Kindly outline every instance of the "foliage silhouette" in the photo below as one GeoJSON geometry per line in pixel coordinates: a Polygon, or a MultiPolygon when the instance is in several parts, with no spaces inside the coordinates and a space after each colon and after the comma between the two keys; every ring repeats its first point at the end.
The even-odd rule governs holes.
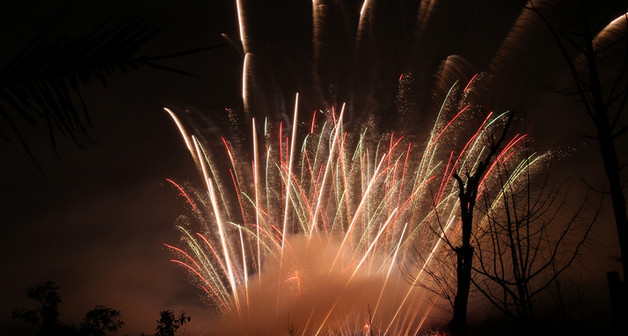
{"type": "Polygon", "coordinates": [[[120,319],[120,311],[102,306],[98,305],[95,308],[87,312],[80,326],[79,332],[81,335],[92,336],[103,336],[107,331],[114,332],[123,327],[125,322],[120,319]]]}
{"type": "Polygon", "coordinates": [[[38,336],[69,336],[73,335],[82,336],[102,336],[109,332],[115,332],[124,326],[125,322],[120,319],[121,312],[117,310],[98,305],[93,309],[87,312],[78,330],[72,326],[65,325],[60,321],[58,307],[62,301],[58,291],[60,287],[54,281],[46,281],[44,283],[28,288],[26,292],[27,298],[36,301],[39,305],[36,309],[26,310],[14,310],[13,317],[24,321],[29,324],[34,324],[39,326],[38,336]]]}
{"type": "Polygon", "coordinates": [[[30,324],[35,324],[39,326],[38,336],[45,336],[70,335],[75,332],[73,328],[68,326],[63,325],[59,319],[58,305],[62,302],[60,295],[58,294],[59,286],[52,281],[47,281],[37,286],[28,288],[26,292],[27,298],[36,301],[39,305],[36,309],[28,310],[15,310],[12,316],[16,319],[20,319],[30,324]]]}
{"type": "Polygon", "coordinates": [[[160,60],[187,55],[226,45],[226,43],[177,53],[157,56],[135,56],[139,49],[155,36],[163,28],[144,14],[139,15],[127,15],[117,24],[111,19],[105,21],[89,32],[73,39],[61,37],[49,42],[45,33],[52,24],[47,27],[22,50],[0,69],[0,120],[4,121],[0,126],[0,138],[8,142],[16,137],[33,160],[33,156],[18,124],[24,121],[33,126],[42,123],[47,127],[53,149],[57,152],[56,133],[69,137],[80,146],[93,142],[88,133],[91,122],[88,112],[87,105],[79,91],[80,86],[97,79],[106,87],[107,77],[113,73],[125,73],[142,67],[146,67],[188,75],[189,73],[159,64],[160,60]]]}
{"type": "Polygon", "coordinates": [[[36,309],[28,310],[15,310],[12,316],[16,319],[20,319],[30,324],[37,324],[40,328],[40,335],[51,335],[56,333],[62,326],[59,320],[58,306],[62,301],[58,293],[59,287],[52,281],[47,281],[39,285],[27,289],[26,294],[27,298],[36,301],[39,305],[36,309]]]}
{"type": "Polygon", "coordinates": [[[175,316],[174,312],[170,310],[165,310],[160,312],[160,319],[157,321],[158,325],[156,329],[157,333],[154,336],[174,336],[177,330],[186,323],[191,321],[191,317],[187,316],[185,312],[180,312],[179,316],[175,316]]]}

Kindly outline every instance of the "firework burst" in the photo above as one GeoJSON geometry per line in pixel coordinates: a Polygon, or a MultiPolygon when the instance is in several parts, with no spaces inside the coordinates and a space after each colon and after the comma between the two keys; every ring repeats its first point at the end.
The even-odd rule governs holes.
{"type": "MultiPolygon", "coordinates": [[[[347,334],[364,327],[378,334],[413,334],[420,329],[435,301],[417,286],[441,241],[434,231],[448,232],[458,224],[456,188],[451,177],[455,171],[473,171],[490,141],[491,130],[502,126],[505,114],[488,113],[477,128],[465,133],[473,135],[456,148],[462,128],[467,128],[474,109],[470,104],[454,110],[445,109],[453,102],[445,102],[425,147],[418,146],[407,137],[392,133],[384,135],[365,127],[358,133],[345,132],[343,122],[344,110],[317,111],[306,123],[299,123],[297,95],[292,126],[272,125],[266,120],[260,125],[252,120],[252,161],[238,158],[248,156],[239,152],[224,137],[220,141],[225,155],[212,155],[197,137],[189,134],[176,113],[167,110],[178,125],[184,140],[206,183],[205,190],[192,196],[172,181],[189,204],[193,216],[183,219],[180,226],[185,247],[168,246],[179,256],[172,261],[188,269],[199,288],[219,311],[225,328],[238,334],[265,333],[282,333],[290,322],[304,335],[347,334]],[[426,258],[409,282],[401,277],[399,268],[418,248],[426,258]]],[[[514,149],[523,141],[524,135],[515,135],[497,158],[498,162],[527,166],[534,157],[522,158],[514,149]]],[[[480,187],[484,191],[490,179],[491,168],[480,187]]]]}
{"type": "MultiPolygon", "coordinates": [[[[508,112],[497,114],[470,103],[476,76],[468,82],[455,84],[449,88],[426,140],[404,134],[380,132],[372,122],[358,126],[345,124],[348,107],[325,103],[329,108],[301,117],[298,93],[295,98],[291,124],[251,118],[250,135],[246,141],[224,138],[205,141],[183,114],[166,109],[176,124],[205,184],[202,189],[184,188],[171,181],[189,205],[190,216],[181,217],[177,227],[182,232],[183,246],[165,245],[177,255],[172,261],[187,270],[202,294],[218,312],[214,333],[236,335],[259,334],[340,335],[359,334],[398,335],[417,334],[429,317],[436,300],[418,285],[425,282],[425,270],[433,261],[432,257],[440,248],[443,234],[455,235],[459,221],[456,184],[452,177],[455,172],[473,171],[491,144],[492,135],[504,125],[508,112]],[[403,275],[400,265],[417,265],[403,275]]],[[[543,156],[525,156],[517,151],[526,135],[517,134],[512,137],[482,179],[479,193],[489,190],[496,165],[505,164],[513,167],[512,179],[543,156]]],[[[251,116],[251,68],[254,62],[241,3],[237,1],[243,65],[242,92],[244,116],[251,116]]],[[[322,16],[326,7],[313,0],[314,32],[314,63],[318,64],[321,56],[322,16]]],[[[359,15],[358,40],[367,25],[371,4],[366,0],[359,15]]],[[[404,84],[411,83],[411,75],[399,76],[399,100],[403,100],[404,84]]]]}

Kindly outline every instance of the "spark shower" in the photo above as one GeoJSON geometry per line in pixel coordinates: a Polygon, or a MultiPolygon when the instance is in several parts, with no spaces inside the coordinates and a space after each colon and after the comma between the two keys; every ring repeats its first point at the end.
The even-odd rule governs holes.
{"type": "MultiPolygon", "coordinates": [[[[170,180],[187,202],[189,214],[181,217],[177,224],[182,236],[181,245],[167,245],[175,257],[171,260],[190,273],[192,282],[217,313],[213,333],[237,335],[347,335],[351,334],[414,335],[423,327],[433,311],[437,299],[420,286],[427,282],[425,267],[434,267],[434,254],[445,247],[439,235],[455,235],[459,223],[457,187],[451,176],[456,172],[473,171],[488,149],[492,134],[503,126],[509,112],[485,113],[467,97],[474,87],[474,77],[470,82],[453,84],[445,97],[425,143],[421,144],[408,134],[378,132],[376,125],[365,123],[358,128],[345,125],[346,115],[352,113],[344,104],[312,112],[302,113],[298,94],[294,95],[291,125],[266,119],[250,119],[248,141],[217,136],[206,141],[184,115],[168,109],[205,183],[201,188],[180,185],[170,180]],[[403,267],[411,262],[421,260],[418,267],[403,267]]],[[[510,165],[513,180],[529,166],[541,160],[543,155],[525,155],[517,150],[524,143],[525,135],[515,134],[504,147],[480,184],[479,193],[489,191],[499,165],[510,165]]],[[[236,1],[243,54],[243,109],[248,112],[250,62],[242,4],[236,1]]],[[[358,35],[368,17],[369,1],[365,1],[360,14],[358,35]]],[[[317,1],[313,1],[314,27],[318,22],[317,1]]]]}

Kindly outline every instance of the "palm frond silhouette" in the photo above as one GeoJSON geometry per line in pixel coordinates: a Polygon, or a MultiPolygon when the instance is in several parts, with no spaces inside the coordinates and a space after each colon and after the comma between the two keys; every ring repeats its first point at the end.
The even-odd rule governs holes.
{"type": "Polygon", "coordinates": [[[138,50],[157,34],[164,26],[158,25],[146,14],[125,16],[121,24],[112,24],[113,19],[106,20],[90,31],[75,38],[70,39],[63,37],[51,40],[45,34],[46,29],[4,65],[0,67],[0,121],[0,137],[7,142],[17,139],[35,162],[20,125],[24,121],[32,125],[45,124],[49,132],[50,141],[56,154],[58,134],[67,136],[80,146],[93,142],[87,130],[92,126],[86,103],[79,91],[80,86],[97,79],[106,87],[108,76],[114,73],[125,73],[143,67],[165,70],[188,75],[192,74],[159,64],[160,60],[182,56],[219,47],[227,43],[159,56],[136,56],[138,50]]]}

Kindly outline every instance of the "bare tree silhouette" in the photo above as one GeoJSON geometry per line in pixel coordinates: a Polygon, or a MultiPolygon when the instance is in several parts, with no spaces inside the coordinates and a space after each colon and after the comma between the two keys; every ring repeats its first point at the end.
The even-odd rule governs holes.
{"type": "Polygon", "coordinates": [[[467,312],[469,293],[471,285],[471,275],[473,260],[474,248],[471,243],[471,237],[474,231],[474,211],[480,183],[495,159],[500,148],[505,140],[511,124],[514,114],[510,114],[503,128],[500,137],[495,139],[490,147],[488,152],[480,162],[472,173],[467,172],[465,181],[457,172],[452,175],[458,183],[461,221],[461,241],[458,246],[454,246],[449,239],[446,240],[456,255],[456,292],[453,303],[453,317],[450,324],[455,334],[465,334],[467,319],[467,312]]]}
{"type": "Polygon", "coordinates": [[[553,22],[546,15],[536,2],[530,0],[527,7],[535,13],[545,25],[554,38],[564,58],[578,98],[595,129],[597,134],[591,137],[597,140],[612,202],[613,210],[620,250],[624,282],[620,282],[619,275],[613,272],[609,273],[609,283],[616,326],[624,331],[628,330],[626,319],[628,315],[628,287],[625,283],[628,279],[628,218],[624,188],[623,165],[618,147],[628,131],[625,115],[628,102],[628,30],[628,4],[624,1],[606,1],[604,8],[605,12],[601,20],[593,20],[593,13],[600,8],[599,3],[593,1],[581,0],[573,3],[578,7],[580,25],[563,31],[553,22]],[[623,14],[617,18],[618,12],[623,14]]]}
{"type": "Polygon", "coordinates": [[[497,196],[490,200],[487,196],[479,210],[483,215],[475,234],[476,247],[474,272],[477,276],[472,277],[473,284],[499,311],[516,320],[525,331],[530,332],[534,327],[535,318],[534,307],[539,295],[549,289],[564,271],[568,269],[576,259],[601,209],[601,203],[588,217],[585,213],[589,202],[587,196],[571,214],[564,214],[567,204],[567,197],[573,193],[562,184],[549,182],[549,172],[544,179],[532,178],[531,167],[527,166],[524,171],[514,174],[505,167],[498,165],[500,185],[497,196]],[[514,176],[520,176],[516,181],[514,176]]]}
{"type": "Polygon", "coordinates": [[[474,212],[480,186],[499,158],[505,140],[510,130],[515,114],[511,111],[503,125],[496,125],[497,129],[487,130],[487,136],[490,143],[478,163],[472,168],[472,172],[467,171],[462,178],[459,173],[452,173],[458,192],[460,223],[459,229],[448,231],[445,224],[441,222],[437,206],[433,208],[434,214],[437,224],[436,228],[430,227],[433,234],[445,244],[447,248],[431,252],[428,257],[439,261],[429,263],[420,248],[416,246],[414,257],[411,261],[411,266],[403,271],[408,278],[416,278],[412,274],[416,268],[425,273],[431,278],[429,283],[417,283],[421,286],[450,302],[453,313],[453,317],[449,323],[449,327],[454,335],[465,335],[467,331],[467,312],[471,290],[474,253],[474,243],[473,238],[477,229],[475,223],[478,216],[474,212]]]}

